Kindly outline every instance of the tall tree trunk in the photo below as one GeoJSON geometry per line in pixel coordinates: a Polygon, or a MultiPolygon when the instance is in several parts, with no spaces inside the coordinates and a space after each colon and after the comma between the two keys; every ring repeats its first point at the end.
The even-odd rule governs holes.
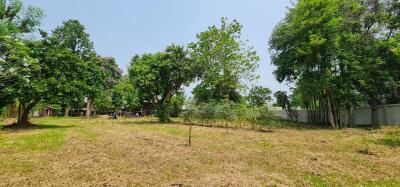
{"type": "Polygon", "coordinates": [[[18,107],[17,121],[18,125],[21,120],[21,117],[23,112],[23,108],[26,108],[22,106],[24,105],[21,103],[20,104],[19,102],[18,107]]]}
{"type": "Polygon", "coordinates": [[[161,123],[162,122],[170,122],[170,115],[168,109],[168,104],[173,95],[173,93],[171,92],[167,92],[162,98],[158,104],[158,108],[157,115],[161,123]]]}
{"type": "Polygon", "coordinates": [[[69,108],[70,107],[66,106],[64,112],[64,117],[69,117],[69,108]]]}
{"type": "Polygon", "coordinates": [[[92,102],[93,102],[91,97],[88,97],[87,99],[86,114],[86,118],[90,118],[91,114],[92,110],[91,112],[92,102]]]}
{"type": "Polygon", "coordinates": [[[18,120],[17,124],[21,126],[25,126],[30,124],[29,121],[29,114],[32,109],[39,101],[32,100],[28,105],[26,105],[21,103],[19,107],[19,111],[18,120]]]}
{"type": "Polygon", "coordinates": [[[354,125],[354,106],[353,108],[352,104],[347,104],[346,107],[346,112],[347,110],[345,119],[344,123],[345,122],[344,126],[347,127],[353,127],[354,125]]]}
{"type": "Polygon", "coordinates": [[[378,106],[378,101],[377,103],[376,99],[373,99],[372,103],[371,101],[371,123],[372,127],[379,127],[379,122],[378,111],[379,107],[378,106]]]}
{"type": "Polygon", "coordinates": [[[336,128],[338,126],[336,126],[334,117],[333,112],[332,105],[329,93],[327,93],[326,96],[327,102],[328,116],[329,124],[330,124],[332,128],[336,128]]]}
{"type": "Polygon", "coordinates": [[[91,114],[93,112],[94,117],[96,115],[96,111],[94,111],[94,99],[91,100],[90,110],[91,114]]]}

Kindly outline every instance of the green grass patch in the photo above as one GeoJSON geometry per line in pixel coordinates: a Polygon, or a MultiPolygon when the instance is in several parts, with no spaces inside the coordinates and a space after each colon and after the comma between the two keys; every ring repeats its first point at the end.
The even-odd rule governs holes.
{"type": "Polygon", "coordinates": [[[259,146],[265,150],[267,149],[271,149],[275,146],[269,142],[265,139],[261,139],[263,140],[256,142],[258,143],[258,147],[259,146]]]}
{"type": "Polygon", "coordinates": [[[369,181],[365,182],[362,186],[367,187],[396,187],[400,186],[400,178],[396,179],[386,180],[373,181],[369,181]]]}
{"type": "MultiPolygon", "coordinates": [[[[32,151],[34,152],[49,151],[57,149],[64,143],[65,137],[65,128],[60,128],[58,129],[42,129],[34,130],[40,132],[33,132],[25,134],[17,135],[13,136],[9,135],[0,135],[0,149],[5,150],[8,152],[32,151]]],[[[25,132],[20,132],[23,133],[25,132]]]]}
{"type": "Polygon", "coordinates": [[[379,144],[394,147],[400,147],[400,131],[395,131],[397,132],[393,132],[386,134],[384,138],[379,139],[374,142],[377,144],[379,144]]]}
{"type": "Polygon", "coordinates": [[[333,184],[329,184],[322,176],[319,176],[315,174],[307,172],[301,172],[300,175],[298,175],[299,178],[296,177],[296,178],[298,181],[299,182],[307,181],[307,183],[311,184],[313,186],[323,187],[330,186],[334,186],[333,184]]]}

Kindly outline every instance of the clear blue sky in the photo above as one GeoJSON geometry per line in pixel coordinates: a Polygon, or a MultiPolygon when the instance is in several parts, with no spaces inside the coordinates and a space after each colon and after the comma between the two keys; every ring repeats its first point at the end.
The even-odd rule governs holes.
{"type": "Polygon", "coordinates": [[[274,27],[284,16],[290,4],[290,0],[25,0],[25,4],[40,7],[44,9],[46,16],[42,24],[42,28],[47,31],[51,31],[57,26],[61,25],[63,21],[70,19],[78,19],[84,24],[95,46],[97,53],[103,56],[110,56],[115,57],[121,69],[125,71],[133,54],[149,53],[161,51],[168,45],[173,43],[185,45],[196,40],[196,34],[205,30],[209,26],[219,24],[221,17],[226,17],[231,20],[236,18],[244,27],[242,38],[249,40],[248,44],[254,46],[261,58],[259,70],[257,72],[261,77],[258,84],[268,87],[274,91],[283,90],[288,90],[288,86],[280,84],[276,81],[272,73],[275,68],[270,62],[270,58],[268,50],[268,40],[274,27]]]}

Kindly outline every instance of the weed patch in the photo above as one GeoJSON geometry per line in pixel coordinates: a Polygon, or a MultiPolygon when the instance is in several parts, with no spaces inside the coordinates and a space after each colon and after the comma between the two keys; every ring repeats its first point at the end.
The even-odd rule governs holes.
{"type": "Polygon", "coordinates": [[[384,138],[379,139],[375,141],[375,143],[388,146],[395,147],[400,147],[400,131],[395,131],[397,132],[393,132],[386,134],[384,138]]]}

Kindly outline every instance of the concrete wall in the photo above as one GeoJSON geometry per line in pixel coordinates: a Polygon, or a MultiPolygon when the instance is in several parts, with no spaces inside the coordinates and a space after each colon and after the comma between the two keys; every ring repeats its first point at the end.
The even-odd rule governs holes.
{"type": "MultiPolygon", "coordinates": [[[[297,110],[298,114],[299,114],[298,119],[299,122],[308,122],[308,114],[306,110],[297,110]]],[[[286,112],[287,111],[281,110],[271,110],[273,111],[273,115],[280,118],[284,119],[288,119],[288,120],[290,119],[286,112]]]]}
{"type": "MultiPolygon", "coordinates": [[[[378,116],[379,116],[379,120],[381,125],[393,125],[400,126],[400,104],[396,104],[392,105],[383,105],[379,107],[378,116]]],[[[354,116],[355,124],[358,125],[367,125],[371,123],[371,107],[366,106],[368,107],[360,107],[356,109],[355,108],[354,116]]],[[[299,114],[298,122],[308,122],[308,115],[306,110],[298,110],[299,114]]],[[[273,110],[274,115],[283,119],[289,119],[289,118],[285,111],[281,110],[277,109],[279,110],[273,110]]]]}
{"type": "MultiPolygon", "coordinates": [[[[400,104],[396,104],[392,105],[383,105],[379,107],[378,115],[380,124],[385,125],[400,125],[400,104]]],[[[355,112],[355,123],[361,125],[366,124],[370,124],[371,122],[371,107],[359,107],[355,112]]]]}

